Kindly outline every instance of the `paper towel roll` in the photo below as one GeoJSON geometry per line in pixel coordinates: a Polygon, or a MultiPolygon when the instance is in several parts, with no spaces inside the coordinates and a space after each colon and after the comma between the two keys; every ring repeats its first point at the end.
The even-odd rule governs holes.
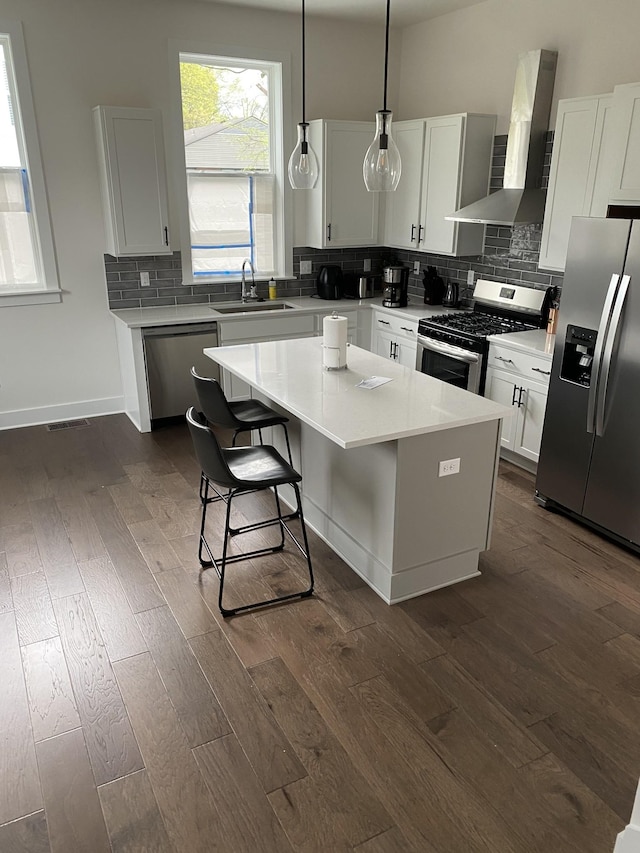
{"type": "Polygon", "coordinates": [[[347,343],[348,321],[346,317],[339,316],[335,313],[331,316],[325,317],[323,321],[323,364],[326,369],[339,369],[346,366],[346,355],[347,343]]]}

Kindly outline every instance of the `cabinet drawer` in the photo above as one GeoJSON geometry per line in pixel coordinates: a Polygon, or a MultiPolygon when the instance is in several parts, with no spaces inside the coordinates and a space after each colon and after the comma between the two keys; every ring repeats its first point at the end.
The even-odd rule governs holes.
{"type": "Polygon", "coordinates": [[[231,322],[219,322],[219,335],[220,343],[224,345],[232,343],[260,340],[266,340],[278,338],[303,336],[314,333],[314,315],[298,315],[298,316],[276,317],[267,317],[231,322]]]}
{"type": "Polygon", "coordinates": [[[540,357],[535,354],[498,345],[491,343],[489,352],[488,367],[508,371],[520,377],[532,379],[548,385],[551,372],[551,359],[540,357]]]}
{"type": "Polygon", "coordinates": [[[418,321],[416,320],[393,316],[382,312],[375,312],[373,322],[373,331],[386,332],[391,333],[397,337],[403,338],[413,341],[417,341],[417,335],[418,321]]]}

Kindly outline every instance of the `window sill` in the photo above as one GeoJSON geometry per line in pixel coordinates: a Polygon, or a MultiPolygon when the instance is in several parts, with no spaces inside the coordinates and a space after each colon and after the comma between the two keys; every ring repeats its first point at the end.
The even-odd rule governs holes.
{"type": "Polygon", "coordinates": [[[53,289],[45,291],[20,291],[0,292],[0,307],[20,306],[38,304],[58,303],[62,301],[62,290],[58,289],[53,289]]]}

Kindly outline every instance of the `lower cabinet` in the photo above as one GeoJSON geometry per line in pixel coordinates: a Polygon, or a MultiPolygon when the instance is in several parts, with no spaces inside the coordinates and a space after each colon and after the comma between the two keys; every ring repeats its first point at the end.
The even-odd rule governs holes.
{"type": "Polygon", "coordinates": [[[513,409],[513,417],[503,419],[501,447],[505,450],[532,462],[538,462],[551,368],[551,357],[540,356],[517,348],[512,349],[491,344],[490,348],[485,390],[485,397],[513,409]]]}
{"type": "Polygon", "coordinates": [[[394,360],[408,367],[415,368],[417,351],[417,333],[418,321],[404,318],[396,317],[381,311],[374,311],[372,323],[371,350],[380,356],[394,360]]]}

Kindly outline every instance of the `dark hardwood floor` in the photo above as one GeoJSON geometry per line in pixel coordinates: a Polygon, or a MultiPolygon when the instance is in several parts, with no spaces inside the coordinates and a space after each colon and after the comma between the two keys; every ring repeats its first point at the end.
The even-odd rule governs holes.
{"type": "MultiPolygon", "coordinates": [[[[640,560],[597,535],[533,504],[533,477],[515,467],[502,463],[492,546],[481,558],[482,577],[389,608],[312,533],[310,541],[318,585],[314,597],[224,621],[217,612],[217,580],[212,571],[199,578],[197,550],[199,472],[185,427],[177,426],[141,436],[123,415],[92,419],[89,426],[49,432],[44,426],[0,433],[0,847],[1,853],[132,853],[140,851],[285,853],[291,851],[382,853],[609,853],[629,818],[640,771],[640,560]]],[[[258,562],[233,565],[229,589],[238,601],[286,592],[303,579],[301,557],[289,550],[258,562]]],[[[243,497],[246,518],[263,508],[263,496],[243,497]]],[[[223,516],[219,503],[212,508],[210,540],[215,541],[223,516]]],[[[249,534],[253,543],[265,542],[268,531],[249,534]]]]}

